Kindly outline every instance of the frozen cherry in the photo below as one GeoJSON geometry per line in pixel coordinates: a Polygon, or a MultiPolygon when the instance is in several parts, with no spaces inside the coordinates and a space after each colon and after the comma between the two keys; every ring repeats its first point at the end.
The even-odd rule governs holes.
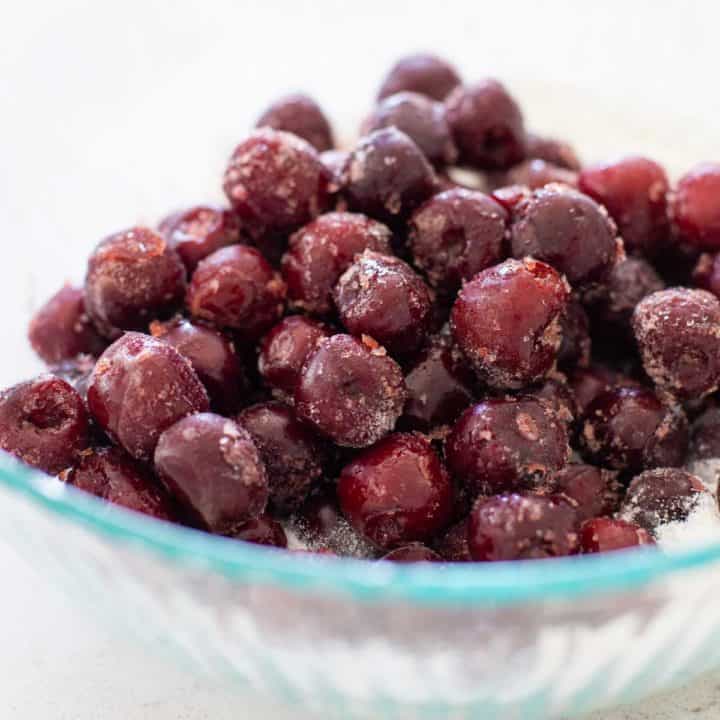
{"type": "Polygon", "coordinates": [[[522,260],[509,260],[481,272],[462,288],[453,307],[451,318],[452,330],[455,340],[482,380],[496,388],[519,388],[543,378],[554,364],[561,341],[560,320],[570,294],[568,284],[552,267],[528,257],[522,260]]]}
{"type": "Polygon", "coordinates": [[[147,467],[132,458],[120,449],[115,447],[103,447],[83,452],[78,463],[71,469],[64,479],[69,484],[119,506],[163,520],[172,521],[177,520],[177,512],[171,499],[147,467]]]}
{"type": "Polygon", "coordinates": [[[435,191],[436,180],[433,168],[415,142],[403,132],[394,127],[386,127],[361,138],[350,156],[344,172],[344,195],[350,208],[389,223],[406,217],[435,191]]]}
{"type": "Polygon", "coordinates": [[[638,525],[621,519],[615,519],[607,517],[598,517],[585,521],[580,528],[580,544],[583,554],[613,551],[643,545],[654,544],[653,540],[647,531],[638,525]]]}
{"type": "Polygon", "coordinates": [[[155,469],[170,491],[205,529],[221,534],[232,534],[245,522],[262,514],[268,499],[268,479],[260,454],[248,431],[230,419],[210,413],[198,413],[181,419],[164,431],[160,437],[154,455],[155,469]]]}
{"type": "Polygon", "coordinates": [[[434,544],[435,549],[444,560],[454,562],[466,562],[471,561],[468,545],[468,519],[466,518],[450,527],[434,544]]]}
{"type": "Polygon", "coordinates": [[[70,466],[78,454],[88,446],[88,417],[84,402],[78,393],[67,382],[53,375],[46,374],[29,381],[23,382],[0,392],[0,448],[27,464],[54,475],[70,466]]]}
{"type": "Polygon", "coordinates": [[[282,274],[288,288],[289,297],[293,305],[308,312],[324,315],[330,313],[333,308],[332,290],[342,273],[353,263],[355,255],[367,249],[386,254],[391,254],[391,232],[386,226],[361,214],[335,212],[323,215],[297,232],[291,237],[288,250],[282,260],[282,274]]]}
{"type": "Polygon", "coordinates": [[[188,273],[192,273],[198,262],[220,248],[240,242],[241,236],[240,222],[236,214],[229,209],[211,205],[199,205],[170,215],[160,222],[158,230],[177,253],[187,269],[188,273]]]}
{"type": "Polygon", "coordinates": [[[272,129],[291,133],[305,140],[319,152],[330,150],[333,146],[332,130],[328,121],[317,102],[310,97],[300,93],[295,93],[279,98],[268,107],[256,122],[256,127],[268,127],[272,129]]]}
{"type": "Polygon", "coordinates": [[[181,304],[186,285],[185,268],[178,255],[161,235],[148,228],[137,227],[108,237],[97,246],[89,258],[85,283],[85,305],[88,313],[101,333],[110,338],[118,336],[120,330],[143,330],[151,319],[172,313],[181,304]]]}
{"type": "Polygon", "coordinates": [[[664,288],[664,282],[649,262],[639,257],[630,257],[616,264],[611,270],[606,283],[606,290],[591,306],[594,328],[598,328],[602,337],[606,337],[609,345],[619,338],[632,338],[631,322],[634,309],[643,298],[664,288]]]}
{"type": "Polygon", "coordinates": [[[438,456],[424,437],[414,434],[394,433],[360,454],[342,470],[338,483],[338,495],[343,512],[355,529],[376,546],[385,549],[415,541],[427,540],[447,525],[452,511],[453,495],[452,484],[438,456]]]}
{"type": "Polygon", "coordinates": [[[187,293],[186,304],[193,318],[209,322],[217,327],[234,329],[242,339],[255,340],[272,326],[282,316],[286,291],[285,284],[280,276],[257,249],[242,245],[220,249],[200,262],[192,277],[187,293]]]}
{"type": "Polygon", "coordinates": [[[526,154],[528,158],[536,159],[540,159],[562,168],[566,168],[570,170],[577,171],[581,170],[581,164],[575,151],[569,144],[563,141],[552,138],[542,136],[532,133],[527,133],[526,138],[526,154]]]}
{"type": "Polygon", "coordinates": [[[235,411],[242,404],[248,383],[243,366],[232,343],[220,332],[208,327],[191,322],[186,319],[178,317],[168,322],[153,322],[150,327],[153,336],[177,349],[183,356],[189,360],[198,377],[205,387],[211,400],[211,404],[219,410],[229,413],[235,411]]]}
{"type": "Polygon", "coordinates": [[[565,186],[549,185],[534,192],[532,196],[517,207],[511,228],[511,247],[515,257],[531,256],[536,259],[548,263],[564,274],[574,287],[604,282],[618,254],[615,226],[604,208],[587,196],[565,186]]]}
{"type": "Polygon", "coordinates": [[[250,434],[259,450],[266,467],[270,492],[270,507],[279,514],[286,515],[300,508],[311,490],[322,478],[325,449],[320,441],[310,428],[298,421],[292,409],[281,402],[268,402],[254,405],[242,411],[237,420],[250,434]]]}
{"type": "Polygon", "coordinates": [[[296,414],[339,445],[350,447],[365,447],[374,443],[392,430],[402,411],[406,395],[401,369],[376,343],[364,342],[344,334],[338,334],[321,341],[305,363],[295,395],[296,414]]]}
{"type": "Polygon", "coordinates": [[[490,398],[466,410],[454,426],[446,441],[445,452],[448,467],[455,476],[470,489],[473,496],[510,491],[538,485],[550,474],[560,469],[568,462],[570,455],[566,425],[550,406],[534,398],[490,398]]]}
{"type": "Polygon", "coordinates": [[[402,563],[431,562],[442,562],[442,557],[436,552],[421,543],[411,543],[397,548],[384,555],[380,560],[402,563]]]}
{"type": "Polygon", "coordinates": [[[586,166],[581,172],[579,178],[579,189],[606,208],[616,223],[620,234],[628,251],[650,255],[654,254],[666,243],[668,232],[667,207],[666,195],[669,188],[667,176],[663,168],[654,161],[638,156],[628,156],[614,162],[586,166]]]}
{"type": "Polygon", "coordinates": [[[341,323],[353,336],[369,335],[385,347],[391,354],[404,355],[414,352],[421,346],[430,327],[432,302],[430,292],[422,279],[407,263],[396,257],[367,250],[342,274],[335,287],[333,296],[341,323]]]}
{"type": "Polygon", "coordinates": [[[280,548],[287,548],[287,536],[281,524],[268,515],[262,515],[258,517],[250,519],[236,528],[230,535],[233,539],[241,540],[246,542],[280,548]]]}
{"type": "Polygon", "coordinates": [[[707,491],[699,478],[684,470],[677,468],[660,468],[645,471],[633,479],[629,486],[620,511],[622,519],[636,523],[652,533],[662,524],[685,519],[696,505],[702,494],[707,491]]]}
{"type": "Polygon", "coordinates": [[[135,458],[146,460],[150,459],[161,432],[186,415],[207,410],[209,402],[207,393],[188,360],[173,347],[147,335],[132,332],[124,335],[109,347],[99,359],[90,378],[88,390],[88,405],[93,416],[102,429],[135,458]]]}
{"type": "Polygon", "coordinates": [[[674,226],[681,240],[704,250],[720,250],[720,164],[707,163],[696,167],[681,178],[671,196],[671,214],[674,226]]]}
{"type": "Polygon", "coordinates": [[[513,166],[502,177],[502,184],[506,186],[518,185],[527,187],[533,190],[552,183],[562,183],[567,186],[576,187],[578,183],[578,177],[577,173],[541,159],[530,159],[513,166]]]}
{"type": "Polygon", "coordinates": [[[507,214],[503,207],[490,197],[480,192],[458,188],[435,195],[414,212],[409,223],[409,244],[415,264],[426,273],[429,283],[443,293],[454,294],[464,280],[468,280],[482,270],[499,262],[503,257],[503,242],[506,230],[507,214]]]}
{"type": "Polygon", "coordinates": [[[297,315],[286,317],[270,330],[261,343],[258,361],[258,369],[265,382],[289,398],[293,398],[304,362],[321,339],[328,337],[332,334],[328,326],[305,316],[297,315]]]}
{"type": "Polygon", "coordinates": [[[691,427],[690,457],[694,460],[712,459],[720,458],[720,406],[712,405],[695,419],[691,427]]]}
{"type": "Polygon", "coordinates": [[[446,61],[434,55],[427,53],[416,53],[401,58],[391,69],[383,82],[378,94],[378,100],[402,91],[409,91],[419,93],[436,100],[442,101],[461,81],[457,71],[446,61]]]}
{"type": "Polygon", "coordinates": [[[425,431],[454,422],[462,411],[473,402],[475,381],[472,373],[453,348],[434,343],[415,358],[405,377],[407,392],[407,398],[401,422],[410,429],[425,431]]]}
{"type": "Polygon", "coordinates": [[[460,154],[460,162],[483,169],[498,170],[507,169],[525,158],[525,133],[522,113],[518,105],[502,84],[493,79],[486,79],[472,85],[457,87],[447,99],[447,118],[460,154]]]}
{"type": "Polygon", "coordinates": [[[586,409],[581,437],[582,443],[588,456],[599,464],[618,470],[640,471],[645,468],[679,466],[684,462],[688,445],[688,426],[686,417],[680,408],[664,405],[650,389],[638,387],[622,387],[606,391],[594,399],[586,409]]]}
{"type": "Polygon", "coordinates": [[[321,162],[317,152],[309,143],[290,133],[264,128],[253,132],[237,146],[231,158],[224,177],[224,191],[251,237],[259,237],[271,232],[282,233],[291,231],[308,222],[326,209],[329,200],[328,191],[329,173],[321,162]]]}
{"type": "Polygon", "coordinates": [[[69,360],[81,354],[96,356],[100,354],[108,343],[102,338],[92,323],[85,309],[84,293],[83,289],[66,284],[43,305],[34,315],[29,326],[28,337],[33,348],[43,361],[49,364],[59,363],[65,360],[69,360]]]}
{"type": "Polygon", "coordinates": [[[715,391],[720,383],[720,300],[709,292],[684,288],[674,288],[650,294],[636,306],[633,317],[633,329],[645,370],[648,375],[659,388],[681,398],[692,398],[705,395],[715,391]]]}
{"type": "Polygon", "coordinates": [[[720,298],[720,253],[716,254],[704,253],[698,259],[692,274],[692,281],[695,286],[713,293],[716,297],[720,298]]]}
{"type": "Polygon", "coordinates": [[[619,507],[621,495],[621,487],[617,479],[617,473],[591,465],[572,463],[550,476],[543,487],[539,491],[543,494],[560,495],[566,498],[574,508],[579,521],[602,515],[608,515],[614,513],[619,507]]]}
{"type": "Polygon", "coordinates": [[[560,369],[566,371],[576,367],[587,367],[590,362],[591,353],[590,322],[587,314],[581,303],[572,298],[568,303],[560,319],[560,324],[562,335],[562,339],[558,353],[557,362],[560,369]]]}
{"type": "Polygon", "coordinates": [[[457,153],[445,115],[445,108],[443,104],[418,93],[402,92],[383,99],[364,123],[361,132],[364,135],[380,129],[392,126],[403,132],[414,141],[430,162],[438,166],[451,164],[457,159],[457,153]]]}
{"type": "Polygon", "coordinates": [[[574,510],[568,503],[556,498],[530,494],[524,495],[508,494],[479,499],[471,512],[468,527],[468,544],[471,557],[476,561],[502,561],[524,559],[540,559],[574,554],[578,550],[577,520],[574,510]]]}

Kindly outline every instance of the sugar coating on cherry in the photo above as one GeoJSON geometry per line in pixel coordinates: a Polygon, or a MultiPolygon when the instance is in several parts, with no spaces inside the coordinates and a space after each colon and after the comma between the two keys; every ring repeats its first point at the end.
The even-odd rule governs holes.
{"type": "Polygon", "coordinates": [[[701,480],[694,475],[680,468],[657,468],[643,472],[635,477],[629,486],[620,511],[620,518],[638,524],[652,534],[662,525],[671,522],[686,519],[701,498],[707,491],[701,480]]]}

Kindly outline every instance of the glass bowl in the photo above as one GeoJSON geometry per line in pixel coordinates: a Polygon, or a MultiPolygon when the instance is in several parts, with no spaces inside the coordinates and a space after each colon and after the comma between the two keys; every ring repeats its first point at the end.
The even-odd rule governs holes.
{"type": "Polygon", "coordinates": [[[0,456],[0,535],[26,562],[70,593],[79,612],[99,612],[121,632],[132,632],[138,639],[162,637],[166,651],[217,677],[228,677],[279,699],[338,718],[553,718],[635,699],[720,665],[720,544],[668,554],[652,549],[542,561],[422,567],[289,553],[237,542],[157,521],[105,503],[21,465],[5,455],[0,456]]]}

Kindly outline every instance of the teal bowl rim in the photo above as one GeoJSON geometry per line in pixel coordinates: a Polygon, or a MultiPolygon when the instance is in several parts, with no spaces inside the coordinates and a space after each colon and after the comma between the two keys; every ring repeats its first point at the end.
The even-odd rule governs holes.
{"type": "Polygon", "coordinates": [[[25,497],[34,504],[66,520],[85,527],[110,541],[137,545],[180,565],[208,568],[231,580],[244,583],[265,583],[289,590],[305,590],[341,593],[359,600],[375,601],[398,600],[435,607],[505,605],[549,599],[566,599],[594,593],[616,592],[636,588],[674,572],[695,568],[720,560],[720,542],[666,554],[651,547],[613,553],[533,561],[478,564],[405,565],[286,552],[235,541],[153,519],[112,505],[22,465],[0,451],[0,487],[25,497]]]}

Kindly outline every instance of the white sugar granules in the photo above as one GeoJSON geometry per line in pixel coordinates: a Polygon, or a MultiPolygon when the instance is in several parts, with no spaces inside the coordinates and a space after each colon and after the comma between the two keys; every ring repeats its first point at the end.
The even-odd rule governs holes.
{"type": "Polygon", "coordinates": [[[720,514],[716,497],[718,482],[718,470],[720,470],[720,458],[696,462],[689,465],[688,470],[698,476],[708,488],[709,492],[702,495],[693,509],[685,520],[675,521],[659,526],[655,532],[656,539],[660,547],[667,552],[686,549],[690,545],[702,545],[720,541],[720,514]]]}

